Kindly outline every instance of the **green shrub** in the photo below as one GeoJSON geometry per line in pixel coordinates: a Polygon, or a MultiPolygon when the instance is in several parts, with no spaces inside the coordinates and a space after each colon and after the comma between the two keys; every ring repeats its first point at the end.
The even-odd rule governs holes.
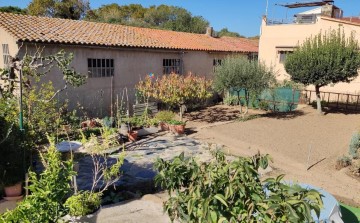
{"type": "Polygon", "coordinates": [[[73,170],[73,164],[72,160],[66,161],[61,161],[61,154],[57,151],[52,139],[50,142],[50,146],[45,154],[40,154],[45,168],[43,172],[38,176],[35,172],[29,171],[29,178],[30,186],[27,188],[30,190],[30,194],[22,201],[18,205],[14,210],[8,211],[1,215],[0,216],[0,222],[21,222],[30,223],[57,222],[58,219],[66,214],[66,210],[63,205],[69,192],[71,191],[70,184],[71,178],[76,174],[73,170]]]}
{"type": "Polygon", "coordinates": [[[159,157],[154,166],[159,172],[155,179],[156,184],[168,190],[170,198],[164,204],[164,209],[168,214],[172,220],[179,219],[184,222],[238,222],[242,223],[255,222],[314,222],[311,213],[313,209],[318,216],[323,204],[320,193],[315,190],[302,188],[298,185],[289,185],[282,183],[283,174],[276,178],[269,178],[262,182],[257,169],[267,167],[269,159],[268,155],[264,156],[257,155],[249,158],[240,157],[233,161],[227,161],[225,156],[220,150],[213,153],[215,159],[209,163],[198,163],[193,157],[189,158],[185,158],[183,153],[175,158],[171,161],[165,161],[159,157]]]}
{"type": "Polygon", "coordinates": [[[354,159],[359,158],[359,155],[358,150],[360,147],[360,133],[354,133],[351,138],[349,146],[349,155],[354,159]]]}
{"type": "Polygon", "coordinates": [[[261,100],[258,104],[259,109],[261,110],[268,111],[270,108],[270,106],[268,102],[261,100]]]}
{"type": "Polygon", "coordinates": [[[223,100],[223,102],[225,105],[232,106],[238,105],[238,100],[237,96],[231,95],[226,96],[223,100]]]}
{"type": "Polygon", "coordinates": [[[336,162],[337,166],[336,164],[337,169],[342,169],[340,168],[346,167],[350,165],[351,165],[352,161],[350,157],[346,156],[342,156],[338,158],[336,162]]]}
{"type": "Polygon", "coordinates": [[[185,125],[186,123],[187,122],[176,120],[170,120],[165,123],[167,123],[171,125],[185,125]]]}
{"type": "Polygon", "coordinates": [[[171,111],[165,110],[164,111],[160,111],[155,115],[155,119],[156,119],[161,122],[167,122],[175,118],[175,113],[171,111]]]}
{"type": "Polygon", "coordinates": [[[82,191],[77,194],[70,197],[66,200],[65,205],[69,210],[69,214],[72,216],[84,216],[88,214],[90,214],[94,212],[100,207],[101,203],[101,194],[99,193],[95,193],[88,191],[82,191]]]}
{"type": "Polygon", "coordinates": [[[23,157],[25,153],[24,143],[20,140],[22,136],[21,132],[17,124],[6,121],[6,119],[0,116],[0,178],[0,185],[5,186],[9,186],[14,185],[19,182],[23,182],[25,180],[25,176],[24,169],[28,169],[27,168],[26,160],[24,163],[23,157]]]}

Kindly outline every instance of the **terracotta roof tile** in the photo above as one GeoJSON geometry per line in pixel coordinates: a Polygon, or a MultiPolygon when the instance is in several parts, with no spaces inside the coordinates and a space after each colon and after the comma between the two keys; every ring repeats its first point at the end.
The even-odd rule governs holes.
{"type": "Polygon", "coordinates": [[[204,34],[197,34],[145,28],[133,27],[115,24],[99,23],[84,21],[32,16],[7,13],[0,13],[0,27],[2,27],[19,41],[24,41],[48,43],[78,44],[122,47],[134,47],[166,49],[191,50],[208,51],[243,52],[258,52],[258,45],[254,41],[243,38],[226,37],[216,38],[208,36],[204,34]]]}

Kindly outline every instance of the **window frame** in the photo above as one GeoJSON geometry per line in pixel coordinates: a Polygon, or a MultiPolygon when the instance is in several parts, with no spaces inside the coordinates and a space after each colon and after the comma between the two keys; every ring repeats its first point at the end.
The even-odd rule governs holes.
{"type": "Polygon", "coordinates": [[[4,68],[8,68],[10,63],[10,59],[9,44],[2,44],[2,52],[3,58],[4,68]]]}
{"type": "Polygon", "coordinates": [[[176,58],[177,59],[171,58],[172,59],[167,58],[165,59],[163,59],[163,65],[162,63],[163,70],[163,74],[172,74],[170,73],[182,74],[182,67],[183,63],[182,59],[176,58]]]}
{"type": "Polygon", "coordinates": [[[277,54],[279,59],[278,62],[281,64],[285,64],[286,60],[286,59],[288,55],[293,53],[293,50],[278,50],[277,54]]]}
{"type": "Polygon", "coordinates": [[[95,58],[87,58],[88,76],[90,78],[94,78],[113,77],[114,75],[114,59],[108,58],[101,58],[103,59],[95,58]]]}

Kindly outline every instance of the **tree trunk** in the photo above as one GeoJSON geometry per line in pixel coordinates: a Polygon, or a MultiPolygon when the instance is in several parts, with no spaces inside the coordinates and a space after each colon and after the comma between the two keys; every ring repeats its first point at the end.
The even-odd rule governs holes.
{"type": "Polygon", "coordinates": [[[178,107],[180,107],[180,121],[183,121],[183,105],[182,104],[178,107]]]}
{"type": "Polygon", "coordinates": [[[322,115],[323,113],[322,114],[321,102],[320,89],[319,91],[320,87],[321,86],[316,85],[315,88],[316,94],[317,106],[317,110],[318,114],[322,115]]]}
{"type": "Polygon", "coordinates": [[[246,108],[244,115],[244,116],[248,114],[249,100],[249,93],[245,88],[245,110],[246,108]]]}
{"type": "Polygon", "coordinates": [[[239,108],[240,113],[242,116],[242,108],[240,96],[240,91],[237,91],[238,103],[240,107],[239,108]]]}

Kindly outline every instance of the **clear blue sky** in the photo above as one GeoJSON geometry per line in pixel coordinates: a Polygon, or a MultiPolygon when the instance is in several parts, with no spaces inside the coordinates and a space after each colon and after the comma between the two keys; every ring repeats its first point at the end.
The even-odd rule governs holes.
{"type": "MultiPolygon", "coordinates": [[[[210,22],[211,26],[218,31],[226,26],[230,31],[234,31],[246,36],[254,36],[259,34],[261,19],[262,15],[264,15],[266,10],[266,0],[137,0],[123,0],[119,1],[113,0],[90,0],[91,8],[97,8],[104,4],[117,3],[121,5],[125,5],[133,3],[140,4],[146,7],[153,5],[158,5],[162,4],[178,6],[185,8],[193,14],[202,16],[210,22]]],[[[300,2],[304,0],[268,0],[269,2],[268,12],[269,18],[291,18],[294,13],[299,12],[291,9],[289,10],[279,6],[275,6],[276,3],[293,2],[300,2]]],[[[335,5],[344,10],[344,16],[360,16],[360,0],[335,0],[335,5]]],[[[0,0],[0,6],[6,6],[11,5],[25,8],[29,4],[30,0],[0,0]]],[[[311,8],[304,8],[300,11],[305,11],[311,8]]]]}

